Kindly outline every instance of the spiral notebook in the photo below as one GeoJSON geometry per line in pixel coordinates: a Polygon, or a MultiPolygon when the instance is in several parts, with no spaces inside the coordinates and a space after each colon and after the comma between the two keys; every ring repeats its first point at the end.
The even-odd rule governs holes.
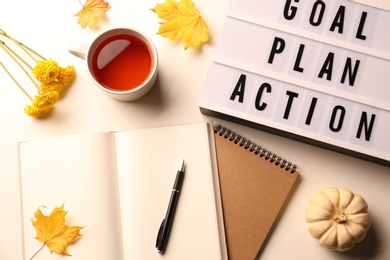
{"type": "Polygon", "coordinates": [[[226,238],[227,238],[228,255],[230,260],[239,260],[254,259],[260,254],[262,246],[285,202],[299,174],[295,165],[223,126],[217,125],[214,129],[219,175],[226,238]]]}

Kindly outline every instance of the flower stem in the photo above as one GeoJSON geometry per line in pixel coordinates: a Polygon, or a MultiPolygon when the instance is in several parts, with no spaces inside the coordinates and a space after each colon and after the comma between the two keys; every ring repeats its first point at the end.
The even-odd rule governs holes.
{"type": "Polygon", "coordinates": [[[16,41],[17,40],[11,39],[14,40],[21,48],[22,49],[35,61],[37,62],[37,59],[30,54],[32,53],[39,57],[40,59],[45,60],[47,59],[45,58],[41,55],[29,47],[20,42],[16,41]]]}
{"type": "Polygon", "coordinates": [[[28,98],[32,101],[33,99],[25,90],[16,79],[9,71],[1,61],[0,63],[0,67],[1,65],[6,72],[16,84],[21,90],[21,91],[25,93],[28,98]]]}
{"type": "MultiPolygon", "coordinates": [[[[9,55],[19,66],[25,73],[33,83],[38,90],[39,88],[39,87],[35,80],[34,80],[30,74],[23,66],[19,61],[18,59],[24,61],[21,57],[14,52],[10,47],[5,44],[5,42],[0,40],[0,47],[2,47],[9,55]],[[16,59],[15,57],[16,54],[16,59]]],[[[24,64],[27,64],[25,61],[24,64]]],[[[29,68],[31,69],[30,65],[29,68]]],[[[4,65],[3,66],[4,68],[4,65]]]]}
{"type": "Polygon", "coordinates": [[[30,259],[31,260],[43,249],[46,244],[46,241],[42,246],[30,259]]]}
{"type": "Polygon", "coordinates": [[[32,68],[32,66],[30,65],[14,51],[13,50],[13,49],[8,46],[5,42],[0,40],[0,44],[2,44],[2,47],[5,48],[6,48],[6,50],[10,56],[14,55],[17,58],[21,61],[31,70],[32,68]],[[11,54],[12,52],[12,55],[11,54]]]}
{"type": "Polygon", "coordinates": [[[26,45],[20,42],[6,33],[3,29],[0,28],[0,34],[1,34],[14,42],[25,52],[35,61],[37,62],[37,59],[32,55],[30,54],[32,53],[40,58],[40,59],[45,60],[47,59],[40,54],[35,51],[26,45]]]}

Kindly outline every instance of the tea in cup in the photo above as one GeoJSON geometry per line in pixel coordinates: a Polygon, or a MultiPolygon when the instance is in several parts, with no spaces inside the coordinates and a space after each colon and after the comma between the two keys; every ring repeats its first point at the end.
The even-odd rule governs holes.
{"type": "Polygon", "coordinates": [[[148,93],[155,83],[157,76],[158,60],[158,56],[156,48],[148,36],[137,30],[126,28],[116,28],[104,32],[97,37],[89,47],[77,42],[73,43],[69,50],[73,54],[86,60],[87,69],[92,79],[96,85],[110,96],[116,99],[124,101],[130,101],[138,99],[148,93]]]}

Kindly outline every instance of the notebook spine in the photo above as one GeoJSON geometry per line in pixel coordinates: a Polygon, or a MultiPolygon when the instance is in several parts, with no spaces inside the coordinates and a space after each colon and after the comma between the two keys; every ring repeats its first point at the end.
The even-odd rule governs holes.
{"type": "Polygon", "coordinates": [[[293,173],[297,170],[297,166],[291,162],[284,159],[280,156],[253,142],[240,135],[221,125],[214,126],[214,132],[234,143],[246,149],[250,152],[253,152],[254,154],[266,159],[278,166],[285,169],[287,171],[293,173]]]}

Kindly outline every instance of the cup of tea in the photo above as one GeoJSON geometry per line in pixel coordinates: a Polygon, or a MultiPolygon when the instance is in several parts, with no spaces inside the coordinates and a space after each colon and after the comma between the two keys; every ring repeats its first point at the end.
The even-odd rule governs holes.
{"type": "Polygon", "coordinates": [[[157,77],[158,63],[158,55],[156,47],[149,37],[140,31],[129,28],[116,28],[101,33],[88,47],[85,43],[73,42],[69,48],[69,52],[81,58],[85,59],[88,72],[95,85],[106,93],[112,98],[123,101],[132,101],[140,98],[150,91],[155,83],[157,77]]]}

